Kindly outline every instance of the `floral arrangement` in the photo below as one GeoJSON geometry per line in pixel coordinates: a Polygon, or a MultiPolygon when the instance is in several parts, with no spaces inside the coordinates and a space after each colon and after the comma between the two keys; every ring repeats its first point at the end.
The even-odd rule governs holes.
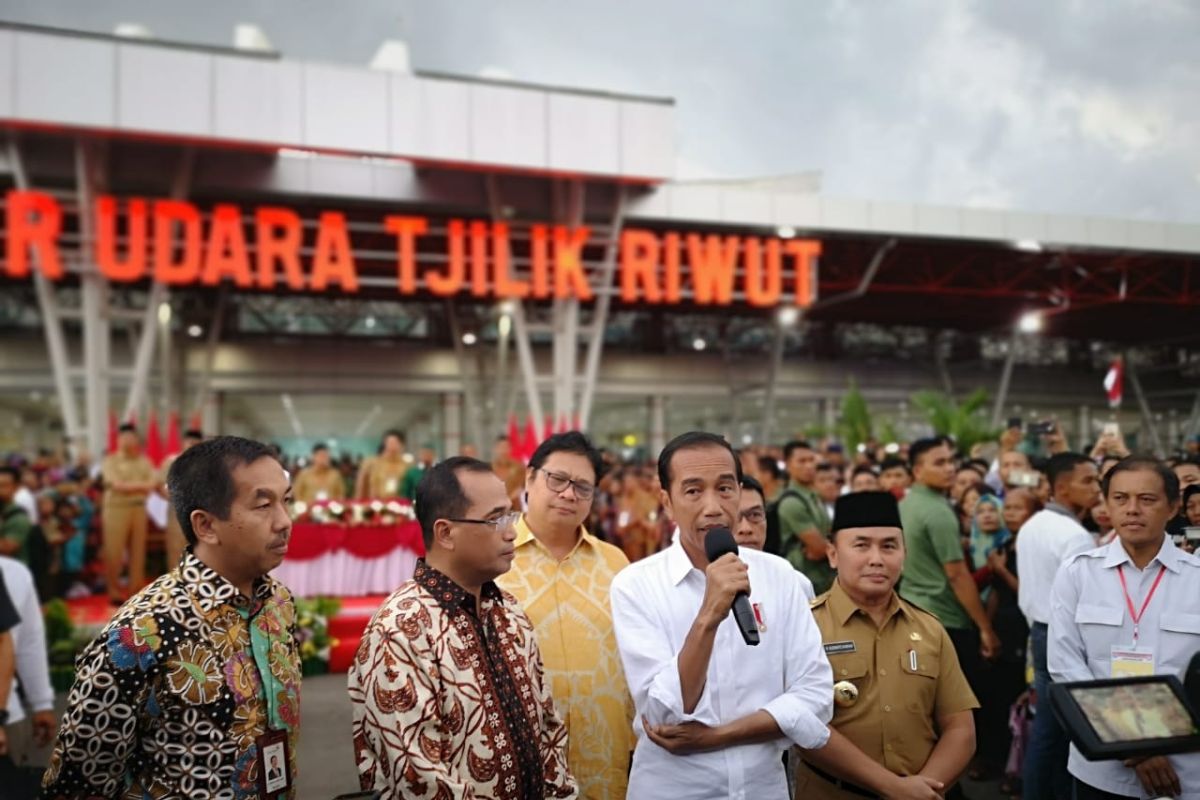
{"type": "Polygon", "coordinates": [[[339,643],[329,635],[328,622],[337,614],[341,607],[340,601],[335,598],[325,597],[295,600],[297,619],[296,639],[302,662],[302,675],[325,674],[328,670],[331,649],[339,643]]]}
{"type": "Polygon", "coordinates": [[[292,505],[292,516],[294,521],[322,524],[343,524],[351,526],[368,525],[391,525],[416,519],[413,505],[405,499],[393,499],[388,500],[330,501],[321,501],[310,504],[298,501],[292,505]]]}

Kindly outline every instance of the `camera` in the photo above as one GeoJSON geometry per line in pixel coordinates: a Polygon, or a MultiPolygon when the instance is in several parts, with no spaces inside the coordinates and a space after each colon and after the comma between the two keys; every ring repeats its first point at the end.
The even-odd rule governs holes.
{"type": "Polygon", "coordinates": [[[1050,420],[1041,421],[1028,423],[1026,430],[1029,435],[1040,436],[1048,435],[1054,433],[1056,429],[1056,424],[1050,420]]]}

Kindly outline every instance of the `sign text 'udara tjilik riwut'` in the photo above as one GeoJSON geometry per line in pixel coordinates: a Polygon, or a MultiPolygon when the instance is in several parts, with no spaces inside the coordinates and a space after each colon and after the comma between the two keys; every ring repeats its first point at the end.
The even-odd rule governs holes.
{"type": "MultiPolygon", "coordinates": [[[[278,206],[256,206],[250,226],[244,223],[241,206],[217,203],[206,218],[193,203],[175,200],[121,199],[103,195],[95,202],[94,258],[100,272],[112,282],[154,281],[173,286],[215,286],[227,281],[247,289],[354,293],[360,284],[345,214],[334,211],[321,212],[307,251],[303,221],[296,211],[278,206]]],[[[691,233],[663,233],[627,228],[621,233],[618,262],[620,298],[627,303],[677,304],[688,289],[694,304],[727,305],[739,289],[749,305],[771,307],[785,300],[785,286],[797,306],[808,306],[814,297],[814,264],[822,246],[815,240],[691,233]]],[[[520,279],[513,268],[508,224],[450,219],[446,232],[446,258],[436,265],[418,264],[418,240],[430,231],[429,218],[409,215],[384,215],[382,228],[395,238],[397,287],[399,295],[416,295],[419,285],[434,295],[448,297],[467,292],[477,297],[503,299],[593,299],[595,292],[585,273],[582,254],[591,234],[587,227],[533,225],[529,233],[529,270],[520,279]]],[[[24,278],[35,268],[54,281],[64,274],[59,244],[63,215],[57,199],[38,191],[9,191],[6,206],[6,275],[24,278]]]]}

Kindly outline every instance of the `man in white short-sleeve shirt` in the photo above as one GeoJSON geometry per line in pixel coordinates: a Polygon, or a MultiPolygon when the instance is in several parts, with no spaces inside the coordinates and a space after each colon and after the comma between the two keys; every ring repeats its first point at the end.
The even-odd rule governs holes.
{"type": "Polygon", "coordinates": [[[832,675],[808,601],[788,561],[746,547],[709,563],[704,548],[705,535],[715,527],[734,528],[739,514],[739,466],[727,441],[713,434],[694,432],[677,437],[663,450],[658,461],[664,507],[679,528],[669,548],[629,566],[615,577],[611,591],[613,619],[624,670],[636,705],[635,730],[638,738],[627,791],[630,798],[670,797],[674,800],[787,798],[788,790],[781,754],[793,744],[809,750],[826,745],[833,704],[832,675]],[[762,643],[748,646],[729,611],[737,592],[749,594],[762,643]]]}

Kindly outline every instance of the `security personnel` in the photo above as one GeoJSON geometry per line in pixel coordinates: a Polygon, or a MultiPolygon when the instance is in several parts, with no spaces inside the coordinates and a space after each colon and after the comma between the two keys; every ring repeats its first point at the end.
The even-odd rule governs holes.
{"type": "Polygon", "coordinates": [[[103,547],[107,593],[111,602],[118,605],[124,601],[118,584],[127,549],[129,566],[129,595],[140,591],[145,581],[146,544],[148,527],[146,500],[149,493],[157,488],[159,481],[152,463],[141,452],[141,442],[134,425],[127,424],[120,426],[117,452],[106,456],[102,464],[102,476],[105,489],[102,509],[103,547]]]}
{"type": "Polygon", "coordinates": [[[971,711],[979,705],[964,676],[948,633],[933,615],[900,598],[895,589],[906,556],[897,501],[889,492],[858,492],[837,499],[828,558],[838,575],[831,589],[813,602],[813,612],[833,671],[835,704],[829,744],[817,751],[801,751],[796,774],[796,797],[842,800],[863,797],[916,798],[936,800],[959,778],[975,751],[975,730],[971,711]]]}

